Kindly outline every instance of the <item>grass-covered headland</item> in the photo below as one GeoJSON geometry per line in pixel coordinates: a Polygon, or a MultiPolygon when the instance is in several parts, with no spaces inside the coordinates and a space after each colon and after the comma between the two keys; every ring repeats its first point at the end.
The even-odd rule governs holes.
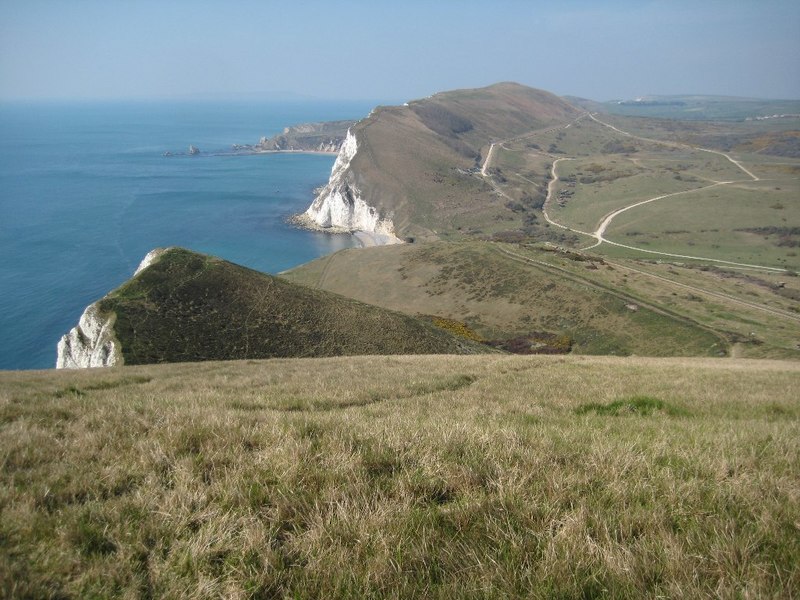
{"type": "Polygon", "coordinates": [[[478,357],[352,357],[146,366],[72,372],[0,373],[0,595],[15,598],[397,598],[790,597],[800,589],[800,399],[800,363],[771,361],[491,355],[478,357]]]}
{"type": "Polygon", "coordinates": [[[127,365],[191,361],[380,354],[452,354],[489,352],[487,347],[453,335],[425,321],[323,291],[308,288],[213,257],[178,248],[171,248],[164,251],[155,262],[101,300],[99,304],[101,312],[115,315],[114,330],[127,365]]]}

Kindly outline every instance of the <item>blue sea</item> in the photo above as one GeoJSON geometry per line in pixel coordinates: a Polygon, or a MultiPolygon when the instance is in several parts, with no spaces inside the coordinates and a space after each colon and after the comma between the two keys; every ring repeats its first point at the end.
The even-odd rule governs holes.
{"type": "Polygon", "coordinates": [[[313,190],[326,182],[335,157],[329,155],[293,154],[228,155],[215,153],[237,144],[255,144],[261,136],[273,136],[289,124],[364,117],[372,103],[141,102],[137,103],[0,105],[0,341],[0,369],[33,369],[54,367],[58,338],[75,325],[85,307],[128,279],[146,253],[155,247],[182,246],[273,274],[354,244],[352,236],[323,234],[296,229],[285,222],[288,216],[304,211],[313,198],[313,190]],[[164,152],[185,153],[190,143],[204,152],[199,156],[164,156],[164,152]]]}

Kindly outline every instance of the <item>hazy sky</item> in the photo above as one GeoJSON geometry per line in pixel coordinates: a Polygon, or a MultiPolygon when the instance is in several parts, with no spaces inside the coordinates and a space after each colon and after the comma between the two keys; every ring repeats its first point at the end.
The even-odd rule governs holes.
{"type": "Polygon", "coordinates": [[[511,80],[556,92],[604,100],[650,94],[702,93],[775,98],[800,98],[800,2],[796,0],[612,0],[574,1],[502,0],[373,0],[0,0],[0,98],[156,98],[194,96],[262,97],[284,92],[326,99],[373,99],[401,101],[452,88],[475,87],[511,80]]]}

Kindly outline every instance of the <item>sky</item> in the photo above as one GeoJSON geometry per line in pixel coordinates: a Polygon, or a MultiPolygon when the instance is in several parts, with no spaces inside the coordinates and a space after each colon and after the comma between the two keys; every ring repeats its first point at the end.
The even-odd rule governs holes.
{"type": "Polygon", "coordinates": [[[377,99],[401,102],[450,89],[480,87],[500,81],[514,81],[560,94],[600,100],[625,99],[651,94],[703,94],[790,99],[800,99],[800,3],[796,0],[527,0],[113,0],[0,0],[0,100],[39,100],[241,98],[377,99]]]}

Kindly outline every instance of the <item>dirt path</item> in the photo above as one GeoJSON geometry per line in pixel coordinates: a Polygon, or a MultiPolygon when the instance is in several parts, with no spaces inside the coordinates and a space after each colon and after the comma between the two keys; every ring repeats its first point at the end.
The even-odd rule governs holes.
{"type": "MultiPolygon", "coordinates": [[[[743,182],[741,181],[722,181],[698,188],[662,195],[637,202],[612,212],[605,216],[594,232],[588,232],[572,228],[557,222],[550,217],[548,210],[552,202],[556,184],[559,180],[557,169],[558,163],[565,160],[574,160],[574,158],[563,157],[554,160],[551,169],[551,179],[548,184],[546,198],[542,210],[544,218],[550,225],[568,231],[594,238],[597,242],[583,250],[592,249],[604,243],[611,245],[644,253],[667,257],[711,262],[723,265],[775,272],[782,272],[786,269],[761,265],[722,260],[706,257],[655,251],[611,241],[604,237],[605,232],[616,216],[631,209],[666,198],[720,186],[743,182]]],[[[759,177],[754,174],[738,161],[720,151],[696,147],[684,144],[641,137],[622,130],[598,119],[591,113],[585,113],[570,123],[534,131],[506,140],[491,143],[490,148],[481,170],[481,175],[486,179],[488,175],[487,170],[491,163],[496,146],[521,140],[540,133],[566,128],[579,121],[587,116],[599,124],[631,138],[667,146],[708,152],[722,156],[733,164],[754,181],[760,181],[759,177]]],[[[508,199],[511,198],[489,178],[495,192],[508,199]]],[[[524,178],[521,174],[514,172],[516,176],[524,178]]]]}
{"type": "Polygon", "coordinates": [[[487,169],[489,166],[497,143],[493,142],[490,146],[487,156],[481,169],[481,175],[486,178],[487,175],[487,169]]]}
{"type": "Polygon", "coordinates": [[[590,118],[599,124],[611,129],[623,135],[636,139],[649,142],[668,146],[701,151],[716,154],[724,157],[750,177],[754,181],[758,181],[761,179],[743,166],[739,161],[734,159],[730,156],[720,151],[699,147],[681,143],[642,137],[627,132],[596,118],[593,114],[589,114],[590,118]]]}
{"type": "MultiPolygon", "coordinates": [[[[649,254],[691,260],[697,260],[711,262],[725,265],[763,270],[774,272],[784,272],[786,269],[746,263],[741,263],[706,257],[679,254],[656,251],[610,241],[603,236],[606,230],[616,216],[631,209],[662,199],[678,195],[702,190],[717,186],[741,183],[741,181],[730,181],[716,182],[707,186],[663,195],[637,202],[607,214],[594,232],[586,232],[566,226],[551,219],[547,211],[552,201],[555,186],[559,180],[557,170],[558,163],[564,160],[574,160],[570,158],[559,158],[553,162],[551,169],[552,176],[548,185],[546,199],[543,208],[543,215],[548,223],[562,229],[595,238],[596,243],[583,249],[592,249],[604,243],[649,254]]],[[[760,179],[747,169],[739,162],[724,153],[713,150],[698,148],[689,145],[644,138],[619,129],[598,119],[594,115],[588,114],[590,118],[598,123],[619,133],[635,139],[676,147],[686,148],[708,152],[723,156],[745,173],[755,182],[760,179]]]]}
{"type": "Polygon", "coordinates": [[[711,188],[720,185],[731,183],[732,182],[717,182],[707,186],[662,195],[638,202],[609,213],[603,220],[597,230],[592,234],[598,241],[593,245],[583,249],[586,250],[593,248],[604,242],[611,243],[603,237],[608,226],[615,217],[620,214],[636,207],[666,198],[689,193],[711,188]]]}
{"type": "Polygon", "coordinates": [[[557,166],[559,162],[567,160],[575,160],[572,158],[565,158],[556,159],[551,166],[551,178],[547,186],[547,192],[545,202],[542,208],[543,215],[548,224],[568,231],[572,231],[584,235],[592,237],[592,233],[582,231],[570,228],[551,219],[548,213],[548,209],[551,204],[555,187],[559,180],[557,170],[557,166]]]}
{"type": "Polygon", "coordinates": [[[332,263],[338,252],[334,252],[333,254],[329,255],[321,272],[317,284],[317,289],[324,289],[324,285],[327,279],[330,267],[332,263]]]}
{"type": "Polygon", "coordinates": [[[496,146],[504,147],[505,144],[517,142],[537,134],[546,133],[560,129],[567,129],[572,125],[591,115],[587,112],[582,114],[572,121],[566,124],[551,126],[542,129],[534,130],[524,134],[496,142],[492,142],[486,157],[480,171],[482,176],[485,177],[488,175],[487,170],[489,168],[493,155],[496,146]]]}

